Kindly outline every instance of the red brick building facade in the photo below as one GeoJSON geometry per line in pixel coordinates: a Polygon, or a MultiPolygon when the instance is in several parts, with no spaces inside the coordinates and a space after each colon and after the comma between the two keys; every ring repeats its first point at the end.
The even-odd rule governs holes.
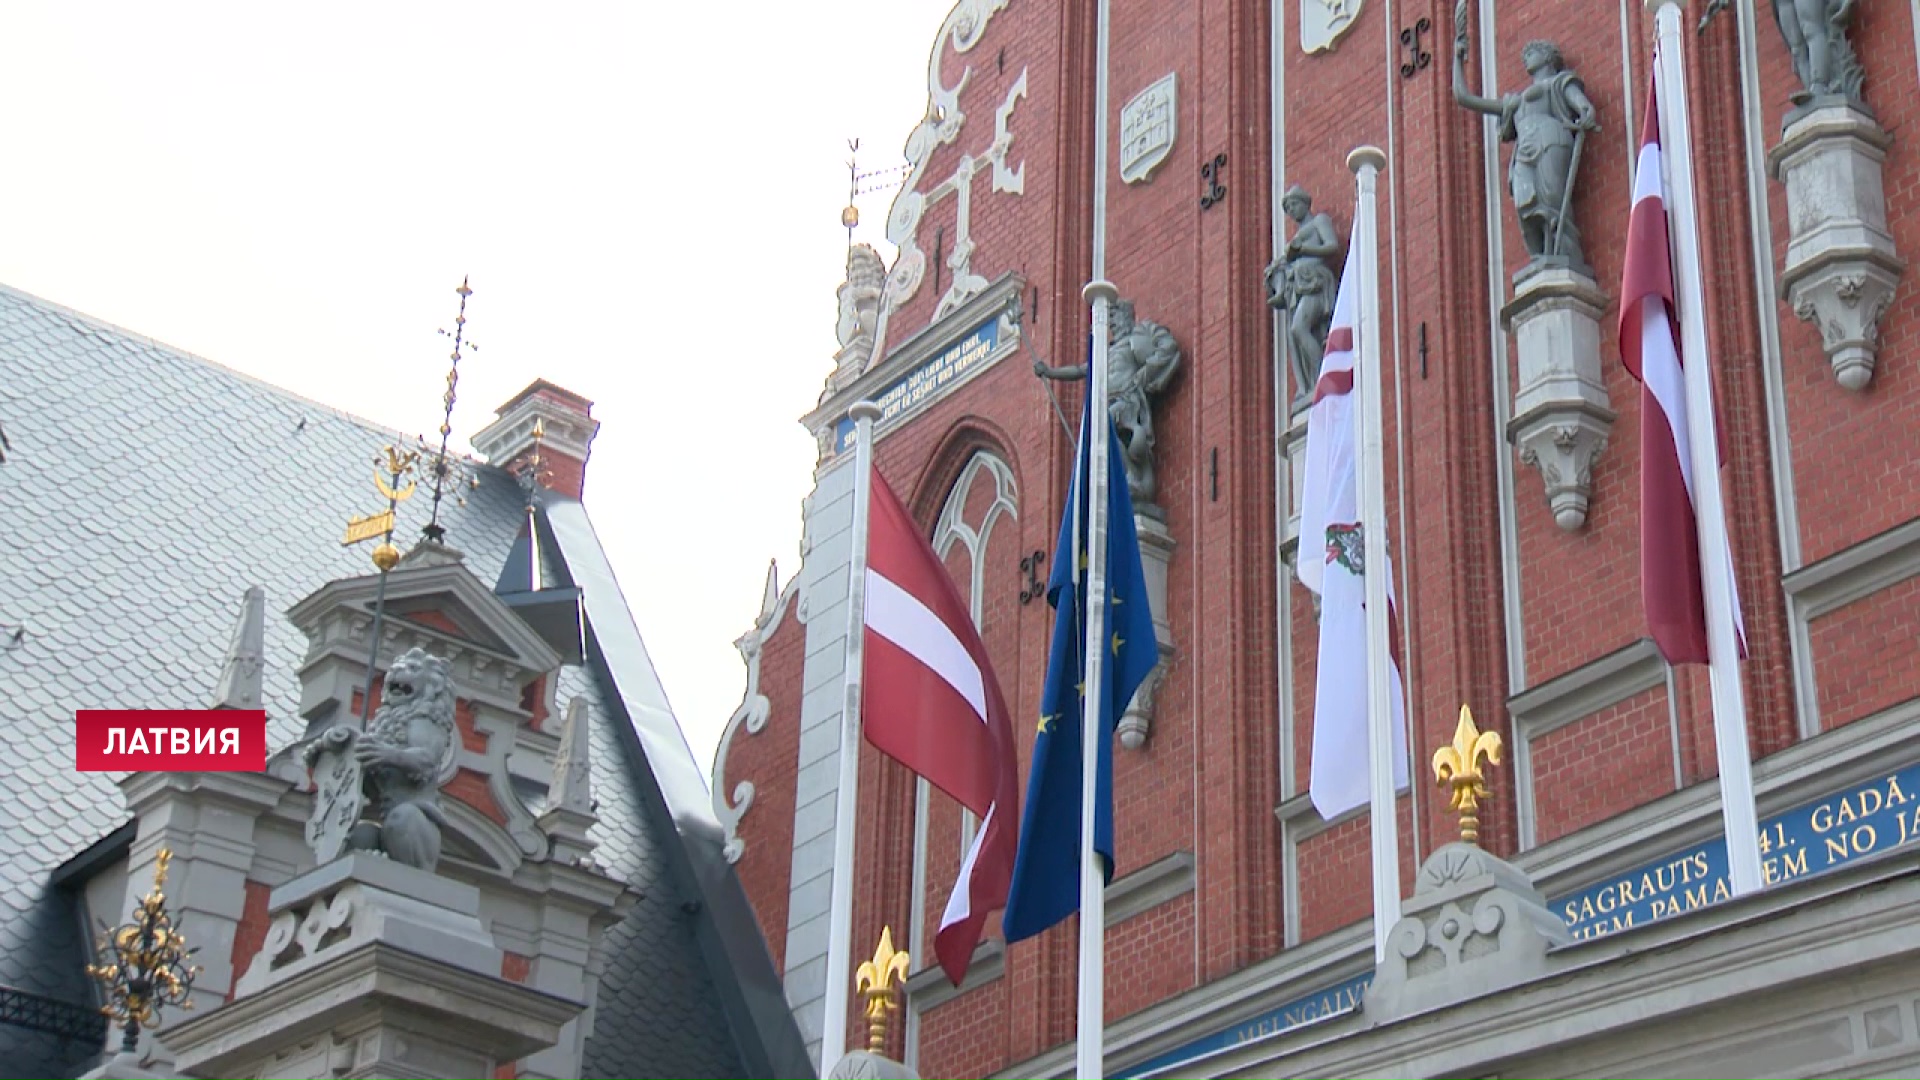
{"type": "MultiPolygon", "coordinates": [[[[1110,1072],[1156,1060],[1370,969],[1367,813],[1323,823],[1307,803],[1316,613],[1290,568],[1300,433],[1263,272],[1294,226],[1278,217],[1279,192],[1300,183],[1347,240],[1355,197],[1347,152],[1368,143],[1388,153],[1379,196],[1389,531],[1397,567],[1416,782],[1400,802],[1404,880],[1455,828],[1425,763],[1450,737],[1462,702],[1512,749],[1483,818],[1482,844],[1530,871],[1547,897],[1567,897],[1718,833],[1717,768],[1705,669],[1667,669],[1646,639],[1639,572],[1639,386],[1620,364],[1614,322],[1653,39],[1652,18],[1640,2],[1477,0],[1468,7],[1468,82],[1495,97],[1523,86],[1522,46],[1553,39],[1597,110],[1570,203],[1603,305],[1596,366],[1613,416],[1591,471],[1585,522],[1564,529],[1510,433],[1526,365],[1502,315],[1527,256],[1506,187],[1512,144],[1453,99],[1453,5],[1414,0],[1111,0],[1105,277],[1180,344],[1183,370],[1156,409],[1159,498],[1173,542],[1164,613],[1173,648],[1143,745],[1116,751],[1117,863],[1106,942],[1110,1072]],[[1122,107],[1172,74],[1172,147],[1144,180],[1123,181],[1122,107]],[[1302,15],[1346,23],[1331,48],[1305,51],[1302,15]]],[[[1059,414],[1077,415],[1080,385],[1037,380],[1032,362],[1076,363],[1085,349],[1092,236],[1097,24],[1092,0],[961,0],[933,48],[929,119],[907,144],[912,171],[889,221],[900,252],[878,303],[845,302],[840,365],[809,423],[823,440],[802,565],[741,644],[755,680],[721,747],[714,795],[803,1031],[818,1042],[826,890],[817,837],[830,832],[845,613],[847,466],[835,433],[849,405],[925,375],[879,425],[875,462],[941,550],[971,604],[1016,718],[1037,715],[1052,613],[1031,587],[1051,559],[1073,446],[1059,414]]],[[[1730,527],[1750,654],[1742,668],[1762,819],[1920,758],[1920,511],[1920,293],[1901,280],[1877,322],[1877,360],[1864,389],[1840,384],[1820,333],[1781,292],[1794,227],[1780,170],[1769,168],[1797,78],[1769,12],[1729,8],[1693,34],[1698,4],[1688,6],[1687,51],[1708,311],[1730,527]]],[[[1057,1073],[1073,1034],[1076,930],[1072,922],[1013,948],[985,947],[959,993],[928,971],[889,1050],[931,1076],[1057,1073]]],[[[959,808],[862,744],[854,941],[911,927],[921,971],[970,828],[959,808]]],[[[1905,123],[1920,107],[1920,4],[1859,3],[1850,30],[1872,116],[1890,137],[1881,167],[1888,231],[1900,255],[1920,250],[1920,162],[1905,123]]],[[[1581,936],[1626,929],[1591,911],[1568,918],[1581,936]]],[[[1770,867],[1769,879],[1822,869],[1803,861],[1770,867]]],[[[1885,828],[1859,855],[1909,838],[1885,828]]]]}

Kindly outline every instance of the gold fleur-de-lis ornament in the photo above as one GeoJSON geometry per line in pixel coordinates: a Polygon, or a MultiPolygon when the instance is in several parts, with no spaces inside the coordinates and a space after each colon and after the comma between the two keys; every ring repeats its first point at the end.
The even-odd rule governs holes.
{"type": "Polygon", "coordinates": [[[1461,840],[1477,845],[1479,820],[1477,814],[1479,803],[1488,793],[1480,762],[1483,758],[1488,764],[1497,765],[1501,761],[1502,741],[1497,732],[1481,732],[1475,724],[1470,709],[1463,704],[1452,743],[1439,749],[1432,759],[1437,781],[1451,787],[1450,808],[1460,815],[1461,840]]]}
{"type": "Polygon", "coordinates": [[[887,1014],[900,1008],[894,996],[896,989],[903,986],[909,971],[910,959],[908,953],[895,950],[891,937],[890,926],[883,926],[882,934],[873,958],[860,964],[856,971],[856,990],[865,1000],[865,1012],[869,1026],[868,1052],[879,1054],[883,1052],[886,1039],[887,1014]]]}

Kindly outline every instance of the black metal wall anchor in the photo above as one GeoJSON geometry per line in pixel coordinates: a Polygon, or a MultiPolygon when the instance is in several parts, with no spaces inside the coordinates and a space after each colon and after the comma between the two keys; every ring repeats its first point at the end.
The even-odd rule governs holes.
{"type": "Polygon", "coordinates": [[[1046,584],[1038,575],[1038,569],[1045,561],[1045,551],[1035,550],[1032,554],[1019,560],[1022,577],[1022,589],[1019,595],[1020,603],[1024,606],[1045,595],[1046,584]]]}
{"type": "Polygon", "coordinates": [[[1221,152],[1201,167],[1201,174],[1207,186],[1199,201],[1203,211],[1224,200],[1227,190],[1219,181],[1227,161],[1227,154],[1221,152]]]}
{"type": "Polygon", "coordinates": [[[1399,34],[1399,41],[1408,52],[1408,59],[1400,64],[1399,71],[1404,78],[1411,79],[1420,71],[1431,65],[1432,54],[1421,48],[1421,37],[1431,31],[1432,25],[1428,18],[1422,17],[1411,27],[1402,29],[1399,34]]]}

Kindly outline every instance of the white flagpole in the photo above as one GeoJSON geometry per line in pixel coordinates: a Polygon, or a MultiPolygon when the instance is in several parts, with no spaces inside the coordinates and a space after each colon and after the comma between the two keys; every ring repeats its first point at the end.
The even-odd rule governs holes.
{"type": "Polygon", "coordinates": [[[1103,1077],[1104,1011],[1104,876],[1094,850],[1097,765],[1105,732],[1098,728],[1106,686],[1104,663],[1106,651],[1108,443],[1108,311],[1118,292],[1105,278],[1105,234],[1109,72],[1109,0],[1097,0],[1096,69],[1091,251],[1092,277],[1082,296],[1091,307],[1092,345],[1087,386],[1091,421],[1088,439],[1087,617],[1083,674],[1086,690],[1082,711],[1082,771],[1076,1076],[1093,1080],[1103,1077]]]}
{"type": "Polygon", "coordinates": [[[850,997],[852,993],[852,901],[861,720],[865,589],[871,488],[873,423],[882,415],[878,404],[862,400],[851,407],[849,416],[855,421],[854,481],[844,681],[843,717],[835,808],[835,840],[829,904],[829,931],[820,1066],[822,1076],[831,1071],[845,1054],[850,997]]]}
{"type": "Polygon", "coordinates": [[[1387,938],[1401,911],[1391,696],[1386,522],[1378,265],[1377,174],[1386,164],[1386,155],[1377,147],[1362,146],[1349,153],[1347,164],[1357,177],[1356,238],[1348,257],[1358,260],[1354,342],[1359,398],[1355,416],[1359,505],[1364,547],[1368,698],[1369,770],[1371,798],[1372,864],[1376,964],[1385,963],[1387,938]]]}
{"type": "Polygon", "coordinates": [[[1734,624],[1730,548],[1727,532],[1704,314],[1704,286],[1696,217],[1691,135],[1681,29],[1682,0],[1647,0],[1656,24],[1657,91],[1661,133],[1661,157],[1669,181],[1666,188],[1677,303],[1702,585],[1706,611],[1710,682],[1731,890],[1736,897],[1757,891],[1763,886],[1747,724],[1734,624]]]}

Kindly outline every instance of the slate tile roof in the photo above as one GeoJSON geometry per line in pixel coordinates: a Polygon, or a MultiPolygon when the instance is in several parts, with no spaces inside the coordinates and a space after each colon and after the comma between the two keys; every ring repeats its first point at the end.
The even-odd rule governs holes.
{"type": "MultiPolygon", "coordinates": [[[[47,883],[54,869],[125,822],[127,815],[112,776],[76,772],[70,733],[76,707],[203,707],[208,705],[244,591],[257,582],[267,592],[265,691],[270,747],[301,737],[296,672],[306,641],[280,613],[329,581],[367,573],[367,547],[342,548],[340,535],[346,516],[379,508],[370,481],[373,456],[397,434],[229,370],[0,286],[0,413],[13,447],[0,471],[0,625],[26,628],[15,648],[0,638],[0,725],[7,748],[0,783],[0,986],[90,1006],[77,902],[47,883]]],[[[682,902],[698,891],[668,856],[679,839],[644,755],[607,700],[618,691],[587,667],[563,670],[560,700],[581,693],[593,702],[598,861],[648,895],[614,931],[586,1065],[589,1075],[738,1076],[743,1060],[682,902]]],[[[506,473],[482,468],[480,487],[441,509],[449,544],[464,552],[470,569],[489,585],[498,576],[525,514],[524,496],[506,473]]],[[[72,1075],[97,1048],[0,1023],[0,1058],[11,1075],[72,1075]]],[[[402,505],[398,537],[404,546],[426,520],[426,498],[402,505]]]]}

